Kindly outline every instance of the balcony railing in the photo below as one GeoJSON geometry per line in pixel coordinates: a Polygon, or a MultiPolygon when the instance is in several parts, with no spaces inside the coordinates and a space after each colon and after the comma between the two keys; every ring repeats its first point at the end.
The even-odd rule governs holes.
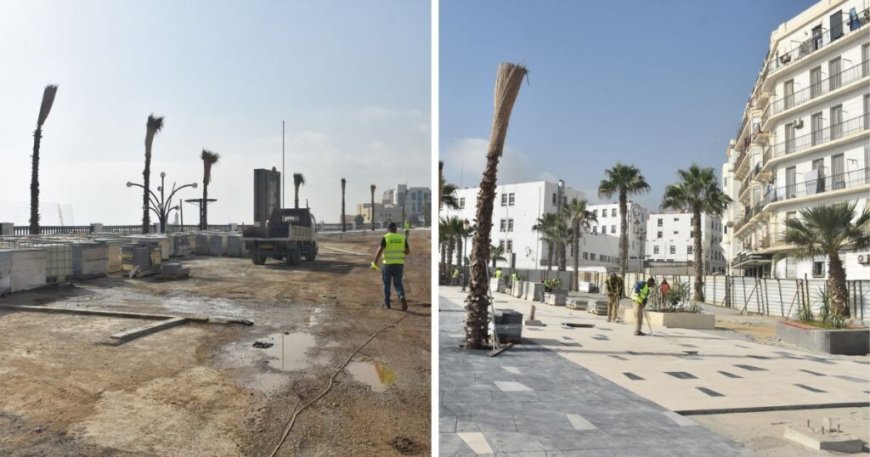
{"type": "Polygon", "coordinates": [[[812,36],[800,43],[794,48],[788,52],[773,57],[771,64],[772,71],[776,71],[797,61],[829,45],[837,40],[842,38],[862,29],[864,25],[870,22],[870,7],[858,13],[857,21],[853,27],[852,20],[847,14],[841,30],[841,35],[832,37],[831,32],[826,29],[821,29],[821,33],[812,36]]]}
{"type": "Polygon", "coordinates": [[[870,119],[870,114],[864,114],[831,126],[817,130],[811,132],[773,145],[773,153],[774,157],[778,157],[802,151],[821,144],[839,139],[859,131],[867,129],[870,119]]]}
{"type": "Polygon", "coordinates": [[[835,74],[830,76],[792,94],[777,98],[771,105],[771,113],[775,115],[786,110],[799,106],[821,96],[831,92],[843,86],[870,75],[870,60],[866,60],[835,74]]]}
{"type": "Polygon", "coordinates": [[[790,185],[770,189],[765,196],[765,204],[829,192],[839,190],[857,187],[870,183],[870,168],[863,168],[827,176],[821,176],[817,179],[807,180],[790,185]]]}

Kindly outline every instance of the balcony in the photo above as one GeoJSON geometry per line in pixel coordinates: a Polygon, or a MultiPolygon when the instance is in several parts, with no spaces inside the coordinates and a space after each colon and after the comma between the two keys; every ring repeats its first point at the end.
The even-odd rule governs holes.
{"type": "Polygon", "coordinates": [[[834,191],[858,187],[863,185],[870,184],[870,168],[864,168],[856,170],[822,177],[776,188],[770,189],[765,196],[765,204],[783,201],[798,198],[821,194],[834,191]]]}
{"type": "Polygon", "coordinates": [[[832,75],[792,94],[777,98],[770,106],[771,114],[775,115],[787,110],[804,104],[814,99],[834,91],[844,86],[870,75],[870,60],[866,60],[834,75],[832,75]]]}
{"type": "Polygon", "coordinates": [[[870,114],[864,114],[840,123],[788,140],[773,145],[773,157],[776,158],[795,153],[829,142],[837,140],[867,129],[870,119],[870,114]]]}
{"type": "Polygon", "coordinates": [[[775,72],[792,64],[831,44],[860,30],[870,21],[870,7],[862,11],[858,12],[858,18],[853,29],[852,22],[847,13],[840,35],[836,36],[832,36],[829,30],[823,29],[817,34],[800,43],[790,51],[778,55],[774,55],[770,63],[771,72],[775,72]]]}

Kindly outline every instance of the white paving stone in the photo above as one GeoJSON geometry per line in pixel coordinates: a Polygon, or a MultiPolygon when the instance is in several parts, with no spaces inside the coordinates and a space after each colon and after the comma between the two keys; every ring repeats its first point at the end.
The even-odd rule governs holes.
{"type": "Polygon", "coordinates": [[[532,391],[532,389],[522,383],[510,381],[496,381],[495,384],[498,388],[504,392],[521,392],[532,391]]]}
{"type": "Polygon", "coordinates": [[[575,430],[584,431],[592,430],[596,430],[598,428],[580,415],[572,414],[566,414],[567,418],[571,423],[575,430]]]}
{"type": "Polygon", "coordinates": [[[520,375],[522,373],[521,372],[518,368],[514,367],[507,366],[503,366],[502,368],[507,371],[511,373],[516,375],[520,375]]]}
{"type": "Polygon", "coordinates": [[[461,432],[456,434],[477,454],[493,454],[493,451],[491,447],[483,434],[479,432],[461,432]]]}
{"type": "Polygon", "coordinates": [[[682,427],[699,425],[697,423],[686,417],[671,411],[666,411],[661,413],[680,426],[682,427]]]}

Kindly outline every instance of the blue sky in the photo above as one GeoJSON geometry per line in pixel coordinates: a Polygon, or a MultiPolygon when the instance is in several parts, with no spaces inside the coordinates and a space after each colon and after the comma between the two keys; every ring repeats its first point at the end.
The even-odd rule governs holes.
{"type": "MultiPolygon", "coordinates": [[[[321,219],[338,222],[340,211],[340,178],[348,178],[348,213],[355,213],[356,203],[369,201],[369,184],[377,184],[379,192],[399,183],[430,185],[430,5],[424,1],[387,0],[345,1],[95,1],[35,1],[13,0],[0,3],[0,171],[0,218],[26,224],[32,136],[43,88],[48,82],[60,85],[55,104],[44,128],[41,171],[42,200],[71,206],[75,224],[94,222],[135,224],[141,219],[139,191],[123,186],[129,180],[141,182],[144,154],[145,121],[149,113],[165,116],[165,129],[155,138],[151,182],[164,170],[170,179],[184,182],[201,181],[200,150],[207,147],[223,156],[213,170],[209,196],[220,200],[208,210],[210,223],[252,222],[253,168],[281,167],[281,120],[287,120],[287,175],[301,171],[308,182],[301,193],[321,219]]],[[[194,210],[185,211],[185,223],[197,223],[194,210]]],[[[54,212],[44,214],[43,224],[57,223],[54,212]]],[[[200,197],[201,188],[183,195],[184,199],[200,197]]],[[[286,199],[292,202],[292,185],[286,199]]]]}
{"type": "Polygon", "coordinates": [[[696,162],[720,172],[725,154],[766,53],[771,31],[816,2],[810,0],[656,1],[594,2],[590,1],[442,0],[440,4],[440,140],[447,180],[466,187],[478,185],[491,121],[494,78],[498,62],[508,61],[527,65],[530,79],[522,87],[513,112],[499,178],[500,182],[563,178],[570,186],[585,191],[590,201],[598,201],[596,189],[606,170],[618,160],[639,166],[653,190],[635,199],[651,209],[659,206],[665,186],[676,181],[676,170],[696,162]]]}

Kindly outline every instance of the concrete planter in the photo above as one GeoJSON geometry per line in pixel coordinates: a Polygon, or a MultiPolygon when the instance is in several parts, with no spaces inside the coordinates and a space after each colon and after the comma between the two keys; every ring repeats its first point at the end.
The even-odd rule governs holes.
{"type": "Polygon", "coordinates": [[[528,282],[526,291],[525,300],[537,301],[544,302],[545,289],[543,283],[535,282],[528,282]]]}
{"type": "Polygon", "coordinates": [[[522,281],[515,281],[512,283],[512,287],[511,296],[518,298],[522,297],[524,293],[524,287],[526,283],[522,281]]]}
{"type": "Polygon", "coordinates": [[[851,355],[867,355],[870,350],[870,329],[866,328],[860,329],[824,329],[795,322],[777,322],[777,337],[784,341],[812,351],[834,354],[851,355]]]}
{"type": "Polygon", "coordinates": [[[552,293],[544,293],[544,299],[543,301],[547,304],[557,306],[565,306],[567,301],[567,293],[563,292],[556,292],[552,293]]]}
{"type": "MultiPolygon", "coordinates": [[[[710,330],[715,329],[715,315],[698,313],[663,312],[655,311],[646,311],[645,319],[648,319],[653,328],[657,327],[672,328],[699,329],[703,329],[710,330]]],[[[625,323],[631,323],[635,322],[633,308],[625,309],[624,316],[625,323]]]]}

